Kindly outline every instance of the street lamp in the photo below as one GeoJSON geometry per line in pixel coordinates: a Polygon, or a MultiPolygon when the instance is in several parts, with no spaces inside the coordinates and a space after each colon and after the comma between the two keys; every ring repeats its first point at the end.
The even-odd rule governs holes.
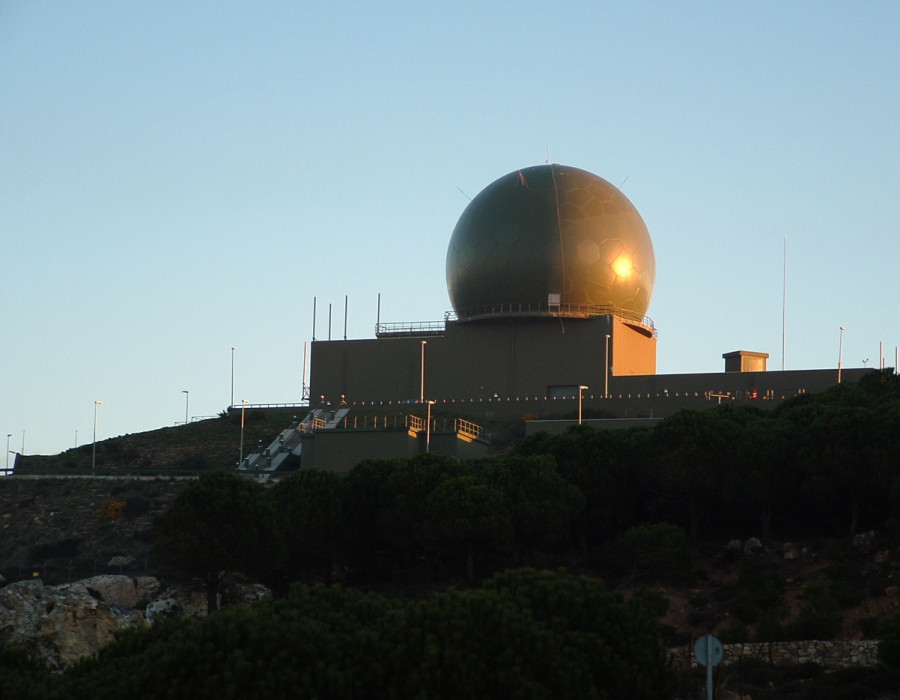
{"type": "Polygon", "coordinates": [[[422,340],[421,343],[421,358],[420,367],[421,371],[420,388],[420,403],[424,402],[425,369],[425,347],[428,341],[422,340]]]}
{"type": "Polygon", "coordinates": [[[582,392],[589,389],[589,387],[581,384],[578,388],[579,391],[578,396],[578,424],[581,425],[582,423],[582,392]]]}
{"type": "Polygon", "coordinates": [[[98,406],[102,404],[102,401],[96,400],[94,402],[94,412],[93,435],[92,460],[92,476],[95,475],[96,457],[96,442],[97,424],[98,406]]]}
{"type": "Polygon", "coordinates": [[[236,348],[231,346],[231,395],[229,407],[230,408],[234,406],[234,355],[236,348]]]}
{"type": "Polygon", "coordinates": [[[241,422],[240,447],[238,467],[242,464],[243,460],[244,429],[245,419],[245,406],[248,400],[242,399],[241,422]]]}
{"type": "Polygon", "coordinates": [[[605,339],[605,360],[604,383],[604,398],[608,398],[608,388],[609,374],[610,360],[609,356],[610,340],[610,334],[606,334],[605,339]]]}
{"type": "Polygon", "coordinates": [[[838,383],[840,384],[842,380],[842,348],[843,334],[846,328],[842,326],[840,327],[839,344],[839,349],[838,372],[838,383]]]}
{"type": "Polygon", "coordinates": [[[426,433],[426,453],[430,453],[430,444],[431,422],[431,408],[435,401],[430,399],[427,403],[427,410],[426,433]]]}
{"type": "Polygon", "coordinates": [[[188,410],[189,402],[189,390],[181,390],[185,395],[185,402],[186,400],[185,409],[185,425],[187,425],[189,421],[188,417],[189,415],[189,408],[188,410]]]}

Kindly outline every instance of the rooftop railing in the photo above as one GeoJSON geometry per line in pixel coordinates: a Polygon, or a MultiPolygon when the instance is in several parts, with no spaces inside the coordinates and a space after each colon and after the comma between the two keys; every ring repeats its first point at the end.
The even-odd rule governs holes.
{"type": "Polygon", "coordinates": [[[421,321],[380,323],[376,324],[376,337],[406,337],[443,335],[446,330],[446,324],[454,320],[469,321],[497,318],[523,317],[588,318],[599,316],[611,315],[644,328],[656,337],[657,331],[651,318],[611,305],[607,306],[580,304],[569,304],[551,305],[544,303],[500,303],[491,305],[484,305],[470,308],[458,313],[447,311],[443,321],[421,321]]]}
{"type": "Polygon", "coordinates": [[[376,337],[399,337],[422,336],[430,336],[443,335],[446,328],[446,321],[415,321],[411,322],[377,323],[375,329],[376,337]]]}
{"type": "Polygon", "coordinates": [[[611,305],[567,304],[556,305],[544,303],[498,303],[500,304],[482,305],[462,310],[456,314],[459,320],[463,321],[504,317],[527,316],[542,316],[572,318],[587,318],[597,316],[611,315],[642,326],[651,331],[655,337],[657,333],[653,321],[648,317],[611,305]]]}

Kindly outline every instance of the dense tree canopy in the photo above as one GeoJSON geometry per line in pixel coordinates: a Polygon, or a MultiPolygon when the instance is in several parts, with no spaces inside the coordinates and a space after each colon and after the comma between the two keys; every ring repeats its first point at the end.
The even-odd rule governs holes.
{"type": "Polygon", "coordinates": [[[342,699],[413,698],[599,698],[662,699],[670,696],[677,675],[655,624],[639,602],[626,602],[595,579],[562,573],[515,570],[488,580],[483,587],[464,591],[451,590],[420,601],[403,602],[338,587],[297,587],[290,598],[242,608],[229,608],[200,621],[171,621],[147,630],[131,630],[93,659],[86,660],[60,677],[21,676],[22,697],[113,699],[130,698],[189,699],[313,697],[342,699]]]}
{"type": "MultiPolygon", "coordinates": [[[[900,380],[889,372],[873,372],[858,384],[843,384],[821,394],[798,396],[770,412],[725,404],[706,411],[681,411],[651,429],[599,430],[579,425],[560,435],[537,434],[523,441],[509,454],[468,463],[429,453],[412,459],[366,460],[345,476],[306,470],[281,481],[268,494],[288,544],[288,556],[281,563],[282,579],[331,581],[336,573],[345,581],[384,581],[415,569],[426,577],[485,576],[500,567],[535,561],[552,563],[607,547],[628,530],[667,523],[689,533],[693,542],[761,536],[844,535],[867,529],[900,530],[900,479],[900,380]]],[[[239,477],[210,476],[224,495],[201,499],[214,485],[203,480],[160,522],[157,550],[175,571],[216,578],[224,570],[259,570],[259,562],[238,559],[263,555],[259,545],[272,523],[259,487],[246,481],[235,493],[239,477]],[[241,507],[224,505],[237,498],[241,507]]]]}
{"type": "MultiPolygon", "coordinates": [[[[673,415],[652,429],[596,430],[580,425],[561,435],[538,434],[521,442],[509,455],[465,463],[432,454],[405,460],[366,460],[344,477],[321,471],[299,472],[268,488],[234,473],[214,472],[199,478],[155,523],[154,556],[172,578],[203,580],[212,611],[223,575],[232,571],[262,580],[303,580],[383,585],[469,583],[519,561],[594,563],[606,577],[662,581],[691,567],[690,532],[697,541],[778,534],[786,537],[844,535],[868,528],[900,535],[900,379],[889,372],[873,372],[858,383],[792,399],[771,412],[725,406],[673,415]]],[[[284,697],[284,689],[309,697],[665,697],[673,676],[653,622],[636,595],[629,603],[608,592],[600,580],[531,571],[498,574],[481,588],[438,594],[410,604],[336,587],[297,586],[293,597],[249,610],[224,610],[201,623],[164,623],[148,631],[128,633],[99,657],[54,680],[25,653],[2,650],[0,691],[20,697],[284,697]]],[[[835,592],[808,588],[800,616],[787,621],[779,579],[746,567],[730,610],[735,628],[754,624],[759,639],[828,632],[835,626],[835,592]]],[[[884,663],[897,664],[895,622],[883,651],[884,663]]]]}
{"type": "Polygon", "coordinates": [[[217,610],[220,583],[228,573],[239,573],[269,582],[283,556],[282,530],[277,525],[275,511],[259,484],[234,473],[215,471],[201,476],[196,482],[180,494],[170,508],[157,518],[154,524],[153,556],[160,569],[175,579],[190,580],[196,578],[202,580],[207,594],[208,610],[217,610]]]}
{"type": "Polygon", "coordinates": [[[335,565],[345,553],[346,525],[346,480],[335,473],[317,470],[307,470],[297,472],[278,482],[271,491],[270,499],[278,514],[281,527],[284,533],[287,547],[287,556],[282,573],[287,581],[299,580],[311,574],[319,573],[326,583],[330,583],[335,565]]]}

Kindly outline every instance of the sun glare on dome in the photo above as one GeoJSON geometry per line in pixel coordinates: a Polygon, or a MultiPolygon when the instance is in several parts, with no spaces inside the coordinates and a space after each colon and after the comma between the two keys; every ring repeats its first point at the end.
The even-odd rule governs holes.
{"type": "Polygon", "coordinates": [[[618,277],[627,277],[633,269],[633,259],[630,255],[624,254],[621,255],[614,261],[612,266],[615,273],[618,277]]]}

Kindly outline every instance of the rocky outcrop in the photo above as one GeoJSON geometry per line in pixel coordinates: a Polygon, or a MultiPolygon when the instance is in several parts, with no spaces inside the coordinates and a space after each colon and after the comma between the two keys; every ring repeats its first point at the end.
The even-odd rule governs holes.
{"type": "Polygon", "coordinates": [[[138,610],[110,605],[91,595],[84,586],[76,583],[55,587],[46,587],[39,580],[14,583],[0,589],[0,641],[32,649],[40,653],[52,669],[60,669],[85,656],[93,655],[112,640],[118,630],[147,624],[143,614],[138,610]]]}
{"type": "Polygon", "coordinates": [[[71,585],[79,590],[83,588],[89,594],[108,604],[120,607],[131,608],[140,607],[140,603],[154,597],[159,591],[161,587],[159,580],[154,577],[132,577],[120,575],[101,575],[82,580],[71,585]]]}
{"type": "MultiPolygon", "coordinates": [[[[8,643],[34,650],[44,658],[51,669],[60,670],[86,656],[95,655],[102,647],[111,642],[118,631],[130,628],[149,626],[159,619],[169,617],[203,617],[206,613],[206,597],[203,591],[181,586],[164,587],[156,578],[104,575],[58,586],[44,586],[40,580],[21,581],[0,588],[0,643],[8,643]]],[[[239,604],[257,601],[271,594],[265,587],[232,582],[226,587],[227,597],[223,598],[223,604],[239,604]]]]}

